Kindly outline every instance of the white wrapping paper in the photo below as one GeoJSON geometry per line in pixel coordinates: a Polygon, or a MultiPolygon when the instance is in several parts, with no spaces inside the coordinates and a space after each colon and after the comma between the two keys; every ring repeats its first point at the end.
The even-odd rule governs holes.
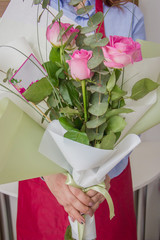
{"type": "MultiPolygon", "coordinates": [[[[84,188],[99,184],[104,180],[106,174],[128,154],[140,143],[140,139],[136,134],[131,134],[127,136],[112,150],[105,150],[96,148],[79,143],[63,137],[65,131],[61,125],[60,125],[59,121],[55,120],[50,123],[47,128],[43,136],[40,146],[39,151],[51,160],[67,170],[72,175],[74,180],[76,184],[84,188]],[[60,159],[55,152],[56,144],[65,159],[60,159]]],[[[87,216],[84,233],[84,237],[83,239],[87,240],[96,239],[95,222],[94,217],[87,216]]],[[[72,232],[75,239],[78,239],[78,232],[77,223],[70,221],[72,228],[72,232]]]]}

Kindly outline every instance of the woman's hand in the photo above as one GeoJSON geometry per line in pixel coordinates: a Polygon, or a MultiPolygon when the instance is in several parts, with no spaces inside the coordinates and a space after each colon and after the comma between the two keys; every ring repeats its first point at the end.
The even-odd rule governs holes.
{"type": "MultiPolygon", "coordinates": [[[[94,213],[98,208],[101,203],[105,200],[105,198],[102,194],[97,192],[93,190],[89,190],[87,193],[88,196],[91,197],[92,201],[93,199],[94,204],[91,208],[93,212],[93,215],[94,213]]],[[[106,177],[104,181],[106,186],[106,190],[109,191],[110,187],[110,180],[111,180],[109,176],[110,175],[106,175],[106,177]]]]}
{"type": "Polygon", "coordinates": [[[85,223],[85,220],[81,213],[85,214],[89,214],[91,216],[93,215],[93,211],[91,207],[94,206],[94,197],[91,197],[79,189],[65,184],[66,180],[66,176],[63,174],[53,174],[55,175],[44,176],[45,181],[48,187],[52,193],[56,198],[60,205],[62,205],[66,211],[73,221],[76,220],[81,224],[85,223]]]}

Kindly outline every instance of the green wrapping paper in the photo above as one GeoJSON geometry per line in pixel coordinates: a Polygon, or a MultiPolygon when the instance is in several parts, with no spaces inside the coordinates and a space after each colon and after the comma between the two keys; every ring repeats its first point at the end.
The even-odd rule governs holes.
{"type": "Polygon", "coordinates": [[[142,40],[138,40],[138,41],[141,45],[142,54],[143,58],[150,58],[159,57],[160,55],[160,44],[158,43],[147,41],[142,40]]]}
{"type": "MultiPolygon", "coordinates": [[[[144,115],[134,126],[129,132],[130,133],[134,133],[139,135],[140,134],[146,131],[151,128],[160,123],[160,86],[157,90],[157,100],[156,102],[144,115]]],[[[159,77],[158,83],[160,84],[160,79],[159,77]]]]}
{"type": "Polygon", "coordinates": [[[44,129],[33,120],[17,106],[7,98],[3,98],[0,102],[0,184],[22,180],[37,177],[44,175],[48,175],[54,173],[65,172],[65,170],[54,163],[48,159],[38,152],[39,145],[44,132],[44,129]]]}
{"type": "MultiPolygon", "coordinates": [[[[157,90],[157,100],[155,104],[150,108],[138,122],[139,123],[135,124],[129,132],[130,133],[140,134],[146,131],[151,128],[160,123],[160,86],[157,90]]],[[[138,42],[140,43],[142,48],[142,52],[143,58],[151,58],[160,57],[160,44],[152,42],[140,40],[138,42]]],[[[157,82],[160,84],[160,74],[157,82]]],[[[160,70],[160,65],[159,68],[160,70]]]]}

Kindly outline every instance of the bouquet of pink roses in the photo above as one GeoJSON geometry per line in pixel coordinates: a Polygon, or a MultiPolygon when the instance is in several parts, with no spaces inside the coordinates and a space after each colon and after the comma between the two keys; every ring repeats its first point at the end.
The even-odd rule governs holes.
{"type": "MultiPolygon", "coordinates": [[[[52,45],[48,61],[42,63],[44,70],[40,70],[44,76],[35,81],[31,81],[27,88],[23,86],[23,79],[20,83],[23,87],[19,88],[18,81],[14,81],[17,71],[10,82],[14,85],[27,101],[37,105],[43,101],[46,105],[46,110],[43,115],[42,122],[46,119],[50,122],[44,135],[40,147],[40,152],[59,165],[67,170],[71,177],[71,182],[86,191],[90,188],[95,188],[106,196],[109,206],[111,219],[114,215],[114,209],[112,201],[109,195],[105,190],[105,186],[102,183],[107,173],[139,144],[140,140],[138,136],[134,134],[128,134],[132,128],[143,115],[155,102],[155,94],[150,93],[160,85],[157,82],[157,73],[152,81],[146,74],[146,65],[142,61],[141,47],[138,42],[134,42],[131,38],[116,36],[110,36],[109,40],[103,37],[99,30],[104,18],[103,13],[99,12],[90,17],[86,28],[79,26],[75,27],[71,24],[62,23],[61,18],[64,13],[60,10],[46,30],[47,39],[52,45]],[[66,160],[54,155],[54,148],[58,148],[66,160]],[[140,79],[139,72],[142,72],[140,79]],[[144,102],[147,104],[144,109],[144,102]],[[24,89],[21,93],[19,89],[24,89]]],[[[92,239],[96,237],[94,217],[86,216],[86,224],[85,229],[80,229],[80,226],[71,222],[73,237],[77,239],[92,239]]],[[[78,10],[78,14],[88,13],[89,9],[85,6],[78,10]]],[[[70,4],[75,5],[80,4],[80,0],[72,0],[70,4]]],[[[42,8],[47,9],[48,1],[43,1],[42,8]]],[[[33,60],[29,58],[30,61],[39,68],[33,60]]],[[[149,67],[154,69],[152,64],[149,63],[149,67]]],[[[35,1],[37,5],[42,1],[35,1]]]]}

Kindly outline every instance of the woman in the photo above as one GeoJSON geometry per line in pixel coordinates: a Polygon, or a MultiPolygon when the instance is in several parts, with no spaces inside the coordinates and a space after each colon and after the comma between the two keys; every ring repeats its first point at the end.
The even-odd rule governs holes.
{"type": "MultiPolygon", "coordinates": [[[[65,231],[68,224],[67,213],[71,216],[72,220],[78,220],[82,225],[85,221],[82,213],[89,214],[91,217],[95,211],[97,234],[97,240],[115,240],[119,239],[128,240],[136,240],[136,223],[133,204],[133,194],[130,167],[128,160],[128,155],[106,176],[105,184],[108,191],[110,187],[110,194],[113,200],[115,208],[115,217],[110,221],[108,217],[108,206],[102,195],[96,192],[91,190],[86,194],[79,190],[69,186],[65,185],[65,176],[61,174],[53,175],[44,177],[45,182],[40,179],[34,179],[20,182],[19,187],[19,194],[17,226],[17,240],[33,240],[38,239],[43,240],[63,240],[65,231]]],[[[101,30],[102,33],[107,36],[113,35],[126,36],[132,37],[134,40],[138,39],[145,39],[144,21],[143,16],[138,7],[128,1],[116,1],[104,0],[103,5],[101,0],[95,2],[95,0],[86,0],[85,5],[97,5],[91,12],[91,16],[97,11],[108,12],[104,21],[104,25],[101,30]]],[[[75,8],[69,5],[70,0],[61,0],[60,4],[63,9],[64,14],[79,24],[79,25],[86,26],[88,19],[87,15],[82,17],[76,15],[75,8]]],[[[53,0],[49,2],[53,8],[57,9],[57,0],[53,0]]],[[[79,4],[78,8],[82,6],[79,4]]]]}

